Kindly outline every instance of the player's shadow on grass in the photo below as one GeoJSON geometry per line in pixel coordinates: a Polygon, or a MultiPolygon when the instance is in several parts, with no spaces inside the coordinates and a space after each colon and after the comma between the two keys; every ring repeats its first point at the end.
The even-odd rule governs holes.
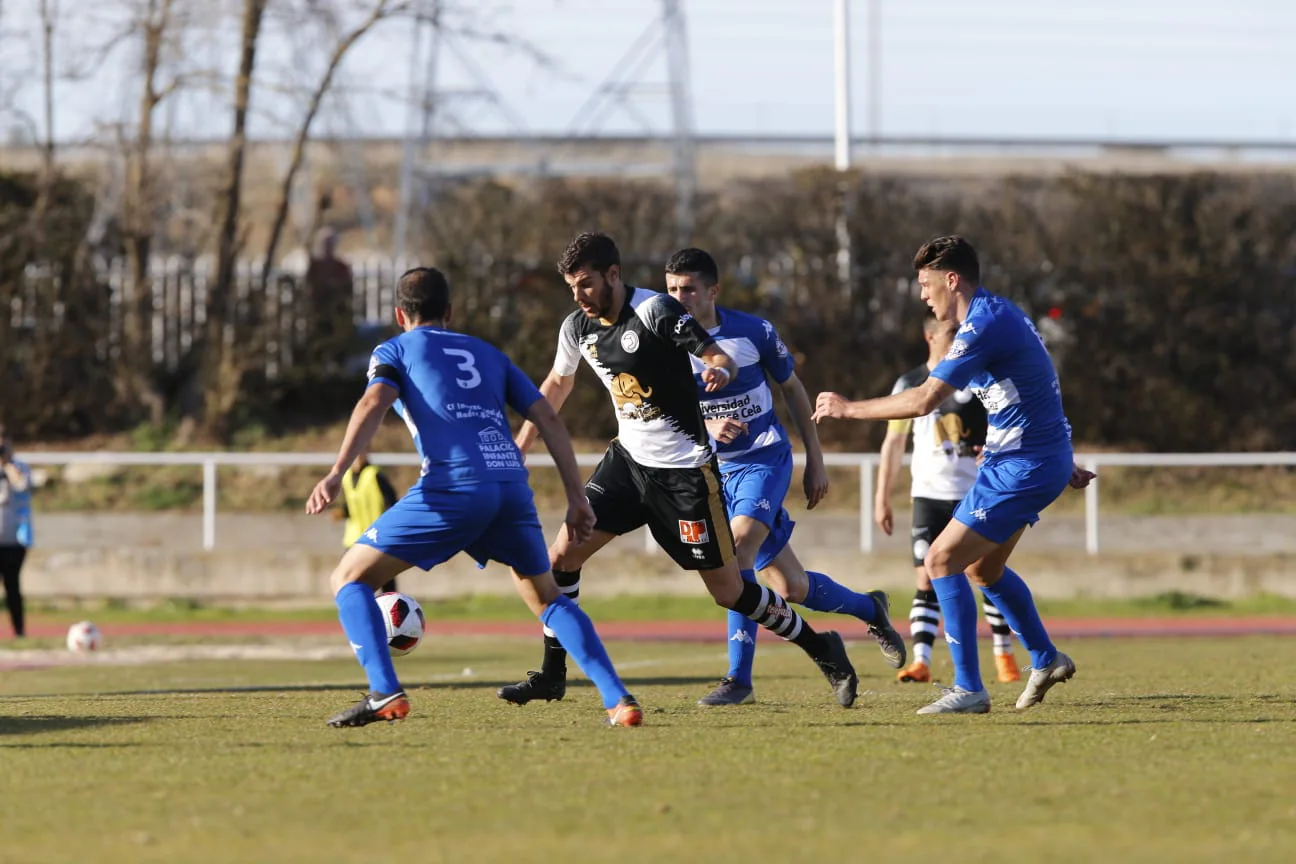
{"type": "MultiPolygon", "coordinates": [[[[7,736],[26,736],[93,728],[114,727],[147,722],[156,718],[137,716],[100,716],[24,715],[22,716],[0,716],[0,746],[15,746],[3,740],[7,736]]],[[[63,743],[49,746],[84,747],[119,746],[125,745],[85,743],[63,743]]]]}

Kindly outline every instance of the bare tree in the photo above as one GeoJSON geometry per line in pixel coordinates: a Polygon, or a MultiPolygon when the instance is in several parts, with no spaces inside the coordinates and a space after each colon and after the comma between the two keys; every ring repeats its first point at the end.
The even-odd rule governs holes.
{"type": "Polygon", "coordinates": [[[257,48],[268,0],[243,0],[239,64],[236,78],[233,108],[233,130],[227,146],[225,183],[218,203],[217,274],[207,293],[207,316],[203,363],[204,367],[203,422],[208,432],[221,438],[227,433],[229,420],[241,390],[242,372],[234,351],[230,313],[238,253],[242,245],[240,226],[243,178],[247,144],[247,123],[250,107],[257,48]]]}
{"type": "MultiPolygon", "coordinates": [[[[406,2],[391,2],[387,0],[376,0],[362,21],[340,37],[334,46],[325,69],[309,95],[305,111],[295,134],[289,164],[281,180],[278,199],[260,274],[260,284],[263,288],[268,283],[283,230],[288,218],[293,185],[301,168],[313,124],[330,89],[338,69],[353,46],[380,21],[405,12],[410,5],[406,2]]],[[[336,11],[319,9],[319,2],[312,2],[313,14],[326,14],[336,24],[336,11]]]]}

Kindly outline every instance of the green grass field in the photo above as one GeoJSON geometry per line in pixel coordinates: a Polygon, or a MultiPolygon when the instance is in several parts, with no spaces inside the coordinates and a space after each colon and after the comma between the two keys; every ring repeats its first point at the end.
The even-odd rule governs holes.
{"type": "MultiPolygon", "coordinates": [[[[930,686],[894,684],[871,644],[853,646],[863,693],[855,709],[838,709],[809,663],[794,648],[765,641],[757,658],[757,705],[716,710],[693,705],[725,666],[722,645],[619,643],[609,649],[648,713],[643,729],[605,729],[594,690],[576,685],[564,702],[513,709],[492,694],[539,659],[530,640],[432,639],[398,664],[416,710],[403,724],[332,730],[322,720],[359,696],[360,671],[351,660],[191,662],[133,666],[91,664],[0,674],[0,862],[305,861],[859,861],[898,857],[937,861],[1296,861],[1296,639],[1088,640],[1069,645],[1080,674],[1029,714],[1010,709],[1020,685],[990,685],[996,712],[984,717],[917,717],[914,711],[937,694],[930,686]]],[[[949,655],[937,648],[938,674],[949,655]]]]}

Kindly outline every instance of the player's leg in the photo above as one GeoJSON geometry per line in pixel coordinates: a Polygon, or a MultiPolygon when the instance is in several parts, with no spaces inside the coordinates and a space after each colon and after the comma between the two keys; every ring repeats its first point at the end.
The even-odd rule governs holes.
{"type": "Polygon", "coordinates": [[[850,615],[865,623],[891,668],[904,667],[907,651],[903,638],[892,624],[889,615],[889,599],[884,591],[876,590],[861,594],[840,585],[825,574],[805,569],[790,544],[784,544],[777,554],[761,571],[762,576],[773,590],[793,602],[801,603],[811,610],[850,615]]]}
{"type": "Polygon", "coordinates": [[[1055,684],[1069,680],[1075,674],[1075,666],[1071,658],[1056,649],[1040,617],[1029,588],[1017,573],[1006,566],[1008,559],[1024,531],[1024,526],[1006,543],[967,568],[968,577],[982,588],[983,593],[1001,613],[1011,631],[1019,634],[1031,657],[1031,672],[1026,687],[1016,703],[1016,708],[1025,709],[1043,701],[1045,693],[1055,684]]]}
{"type": "MultiPolygon", "coordinates": [[[[732,610],[728,610],[726,618],[726,640],[729,665],[728,671],[713,690],[698,700],[698,705],[710,707],[750,704],[755,701],[752,674],[759,625],[751,619],[732,610]]],[[[741,579],[755,583],[756,579],[753,563],[756,551],[767,532],[765,526],[757,520],[742,516],[732,517],[731,526],[735,541],[735,548],[741,579]]]]}
{"type": "Polygon", "coordinates": [[[409,713],[409,703],[393,667],[384,621],[373,590],[411,565],[369,545],[357,543],[348,549],[330,577],[341,625],[354,652],[367,677],[369,691],[360,703],[336,715],[328,721],[331,726],[362,726],[375,721],[401,719],[409,713]]]}
{"type": "Polygon", "coordinates": [[[1008,683],[1020,681],[1020,673],[1014,653],[1012,632],[1003,615],[985,593],[983,588],[983,599],[982,608],[987,622],[991,630],[996,671],[999,682],[1008,683]]]}
{"type": "Polygon", "coordinates": [[[960,506],[959,515],[965,522],[979,510],[978,526],[983,536],[1004,541],[967,564],[968,574],[1003,615],[1011,630],[1018,635],[1031,656],[1032,669],[1026,687],[1017,702],[1019,710],[1038,704],[1053,685],[1070,679],[1076,673],[1073,661],[1054,646],[1041,620],[1030,591],[1020,576],[1007,567],[1007,562],[1026,527],[1037,523],[1040,513],[1067,487],[1073,468],[1072,456],[1068,452],[1042,460],[1004,460],[991,466],[983,466],[969,498],[979,496],[974,508],[966,510],[968,498],[960,506]]]}
{"type": "Polygon", "coordinates": [[[16,544],[0,547],[0,577],[2,577],[5,600],[15,638],[22,638],[25,634],[25,624],[24,601],[21,592],[20,576],[26,553],[26,547],[16,544]]]}
{"type": "Polygon", "coordinates": [[[911,526],[912,555],[915,572],[916,588],[909,615],[914,662],[896,675],[899,682],[931,682],[931,657],[933,645],[940,626],[940,607],[923,562],[932,543],[950,521],[958,502],[918,497],[913,499],[911,526]]]}
{"type": "Polygon", "coordinates": [[[523,576],[515,569],[513,574],[518,593],[550,632],[554,632],[568,649],[578,665],[599,691],[611,725],[624,726],[640,726],[644,716],[639,705],[620,680],[590,619],[580,608],[563,594],[550,571],[531,577],[523,576]]]}
{"type": "MultiPolygon", "coordinates": [[[[581,569],[586,561],[618,535],[630,532],[644,524],[642,495],[635,485],[630,467],[631,459],[614,440],[586,484],[586,494],[596,515],[595,529],[590,539],[581,544],[572,543],[562,527],[549,551],[550,566],[559,589],[574,603],[579,600],[581,569]]],[[[541,670],[528,672],[525,681],[499,688],[498,698],[520,705],[536,699],[560,700],[564,697],[567,653],[558,635],[550,628],[545,628],[541,670]]]]}
{"type": "Polygon", "coordinates": [[[943,713],[987,713],[990,709],[990,701],[981,679],[977,649],[977,612],[975,596],[964,571],[967,566],[988,554],[1000,544],[979,534],[956,518],[949,523],[933,543],[926,556],[925,565],[939,603],[955,673],[953,687],[934,703],[919,710],[920,714],[943,713]]]}
{"type": "Polygon", "coordinates": [[[798,645],[813,659],[832,686],[838,703],[847,707],[854,702],[858,681],[839,634],[834,632],[818,633],[780,596],[760,584],[743,580],[735,554],[732,536],[722,498],[718,471],[713,463],[692,469],[661,469],[636,467],[644,493],[649,525],[658,544],[682,569],[697,570],[717,604],[742,614],[779,636],[798,645]]]}
{"type": "MultiPolygon", "coordinates": [[[[940,610],[938,601],[925,567],[920,560],[915,569],[915,580],[916,588],[909,615],[911,637],[913,648],[913,659],[911,664],[897,673],[897,681],[904,683],[915,682],[923,683],[931,681],[932,650],[940,624],[940,610]]],[[[927,552],[924,546],[923,555],[927,552]]]]}

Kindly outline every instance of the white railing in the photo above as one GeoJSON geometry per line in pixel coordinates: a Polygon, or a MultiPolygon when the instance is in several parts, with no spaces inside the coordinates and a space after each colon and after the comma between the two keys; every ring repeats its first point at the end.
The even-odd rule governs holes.
{"type": "MultiPolygon", "coordinates": [[[[130,452],[99,451],[95,452],[24,452],[18,456],[30,465],[104,464],[126,466],[201,466],[203,474],[202,517],[203,549],[210,550],[216,546],[217,467],[328,467],[335,461],[335,453],[130,452]]],[[[1097,554],[1100,549],[1099,518],[1099,495],[1102,467],[1247,467],[1296,466],[1296,452],[1273,452],[1265,453],[1198,453],[1130,454],[1126,453],[1076,454],[1077,463],[1100,476],[1085,490],[1085,546],[1088,554],[1097,554]]],[[[855,467],[859,473],[859,549],[864,552],[874,551],[874,476],[880,457],[875,453],[825,453],[825,464],[834,467],[855,467]]],[[[369,459],[377,465],[419,466],[419,458],[413,453],[373,453],[369,459]]],[[[552,467],[554,463],[547,454],[534,454],[527,458],[528,467],[552,467]]],[[[576,456],[582,467],[596,466],[603,455],[586,453],[576,456]]],[[[645,549],[657,548],[645,529],[645,549]]],[[[804,454],[795,454],[794,464],[804,466],[804,454]]]]}

